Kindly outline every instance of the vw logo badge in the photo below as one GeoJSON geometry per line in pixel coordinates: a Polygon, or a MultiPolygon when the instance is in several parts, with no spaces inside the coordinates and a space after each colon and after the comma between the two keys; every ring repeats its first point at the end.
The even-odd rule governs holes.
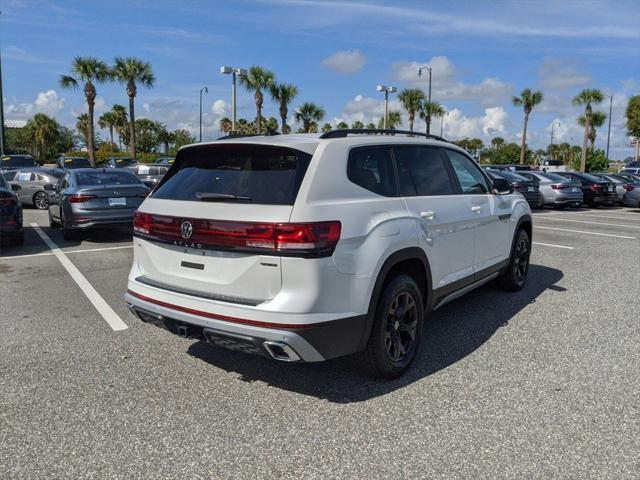
{"type": "Polygon", "coordinates": [[[181,235],[184,239],[188,239],[192,236],[193,230],[193,228],[192,223],[188,221],[184,221],[181,225],[181,235]]]}

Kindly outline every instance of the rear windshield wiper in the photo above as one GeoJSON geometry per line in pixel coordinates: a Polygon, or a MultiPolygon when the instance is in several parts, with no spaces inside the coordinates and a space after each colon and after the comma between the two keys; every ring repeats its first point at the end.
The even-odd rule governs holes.
{"type": "Polygon", "coordinates": [[[215,193],[203,192],[196,192],[196,196],[199,200],[204,201],[216,201],[239,200],[250,201],[252,197],[234,195],[232,194],[215,193]]]}

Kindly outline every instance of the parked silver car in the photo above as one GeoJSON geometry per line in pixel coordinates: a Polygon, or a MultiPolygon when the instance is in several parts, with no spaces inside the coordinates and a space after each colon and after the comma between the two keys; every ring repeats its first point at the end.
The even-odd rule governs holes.
{"type": "Polygon", "coordinates": [[[629,184],[625,186],[626,191],[624,195],[622,203],[626,206],[640,208],[640,184],[629,184]]]}
{"type": "MultiPolygon", "coordinates": [[[[92,227],[109,226],[130,226],[133,222],[133,214],[138,208],[149,192],[149,188],[140,182],[135,175],[123,169],[75,169],[67,172],[61,180],[56,184],[49,208],[49,221],[52,228],[61,227],[65,240],[71,240],[76,239],[80,233],[92,227]]],[[[46,188],[53,189],[53,185],[46,188]]]]}
{"type": "Polygon", "coordinates": [[[49,208],[50,194],[45,188],[46,185],[55,185],[62,176],[60,172],[53,170],[38,168],[24,168],[6,172],[2,174],[23,205],[31,205],[42,210],[49,208]]]}
{"type": "Polygon", "coordinates": [[[137,165],[128,167],[124,167],[124,169],[133,173],[141,181],[150,188],[153,189],[160,181],[168,171],[168,167],[156,165],[149,165],[139,164],[137,165]]]}
{"type": "Polygon", "coordinates": [[[531,171],[519,171],[518,174],[530,180],[538,182],[539,187],[539,191],[542,196],[543,205],[551,205],[559,209],[569,206],[578,207],[583,203],[583,195],[581,186],[578,182],[574,182],[562,176],[547,172],[531,171]]]}

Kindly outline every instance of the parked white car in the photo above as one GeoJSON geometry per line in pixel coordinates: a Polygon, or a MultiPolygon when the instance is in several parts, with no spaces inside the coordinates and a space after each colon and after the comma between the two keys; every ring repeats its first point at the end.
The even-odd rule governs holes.
{"type": "Polygon", "coordinates": [[[430,311],[495,278],[508,291],[520,290],[526,282],[531,246],[532,216],[526,200],[505,182],[492,182],[465,151],[448,142],[399,132],[392,136],[376,130],[376,135],[341,130],[318,135],[287,135],[234,138],[182,147],[172,168],[138,210],[134,222],[134,259],[125,296],[131,310],[143,320],[157,324],[183,336],[202,336],[212,343],[261,354],[277,360],[315,362],[355,353],[374,375],[389,378],[397,377],[408,368],[419,346],[424,320],[430,311]]]}

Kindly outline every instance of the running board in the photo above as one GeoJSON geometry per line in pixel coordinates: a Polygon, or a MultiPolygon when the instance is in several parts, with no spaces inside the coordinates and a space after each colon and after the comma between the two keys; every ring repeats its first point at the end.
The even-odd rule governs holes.
{"type": "Polygon", "coordinates": [[[450,294],[443,298],[434,308],[435,310],[448,303],[458,298],[492,280],[498,276],[500,272],[495,272],[485,277],[450,294]]]}

